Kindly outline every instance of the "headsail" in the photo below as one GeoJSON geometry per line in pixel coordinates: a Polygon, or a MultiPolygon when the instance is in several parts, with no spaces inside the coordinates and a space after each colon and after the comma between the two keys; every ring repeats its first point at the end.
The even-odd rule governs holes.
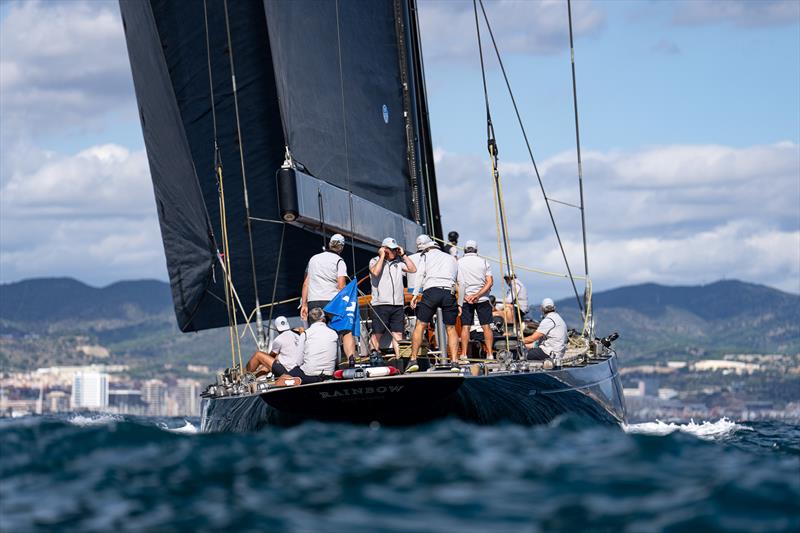
{"type": "Polygon", "coordinates": [[[216,141],[223,168],[231,276],[246,312],[254,309],[256,290],[264,303],[269,303],[274,289],[276,302],[299,296],[306,259],[321,248],[321,233],[336,230],[353,237],[360,263],[367,259],[365,249],[389,234],[410,245],[418,232],[438,233],[438,209],[430,150],[429,137],[412,0],[252,2],[121,0],[121,9],[179,326],[184,332],[228,325],[222,270],[217,253],[222,250],[219,189],[214,164],[216,141]],[[252,279],[239,151],[240,142],[245,163],[255,257],[256,284],[252,279]],[[283,164],[287,147],[296,166],[291,170],[294,190],[279,190],[275,174],[283,164]],[[236,123],[228,42],[229,29],[235,67],[240,123],[236,123]],[[290,198],[294,194],[296,217],[289,225],[283,222],[280,198],[290,198]],[[285,224],[285,249],[278,269],[277,258],[285,224]]]}

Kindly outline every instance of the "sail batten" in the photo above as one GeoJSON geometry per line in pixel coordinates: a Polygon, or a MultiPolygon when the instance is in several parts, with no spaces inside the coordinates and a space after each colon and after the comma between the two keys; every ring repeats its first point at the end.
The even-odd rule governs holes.
{"type": "MultiPolygon", "coordinates": [[[[243,143],[240,154],[223,1],[120,0],[133,76],[157,204],[178,325],[185,331],[228,326],[223,277],[216,257],[222,241],[218,184],[214,166],[216,140],[223,169],[231,277],[246,311],[254,309],[256,292],[283,301],[299,295],[307,259],[320,249],[320,233],[353,233],[357,264],[365,264],[371,254],[366,251],[388,234],[409,245],[431,217],[425,212],[419,225],[415,206],[425,205],[427,190],[413,186],[408,133],[422,128],[418,112],[404,100],[401,67],[404,52],[398,41],[399,16],[407,17],[407,0],[359,0],[344,2],[315,0],[227,2],[243,143]],[[282,216],[283,193],[277,177],[288,150],[295,164],[294,203],[304,206],[295,219],[282,216]],[[278,224],[252,224],[252,239],[257,269],[252,283],[247,221],[258,220],[286,221],[285,230],[278,224]],[[277,253],[283,235],[288,249],[278,266],[277,253]],[[341,221],[342,208],[352,205],[352,220],[341,221]],[[241,155],[246,164],[247,192],[242,184],[241,155]],[[244,194],[249,196],[250,219],[245,209],[244,194]],[[213,114],[217,120],[215,140],[213,114]]],[[[275,311],[294,314],[295,308],[286,306],[275,311]]]]}

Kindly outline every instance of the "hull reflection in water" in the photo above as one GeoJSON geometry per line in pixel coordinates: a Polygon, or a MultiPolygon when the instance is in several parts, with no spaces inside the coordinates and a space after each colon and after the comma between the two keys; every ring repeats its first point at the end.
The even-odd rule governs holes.
{"type": "Polygon", "coordinates": [[[292,425],[308,420],[359,423],[377,422],[387,425],[410,425],[447,417],[454,417],[480,424],[507,422],[525,425],[545,424],[562,415],[572,414],[609,424],[625,422],[625,408],[615,355],[608,359],[558,370],[521,373],[494,372],[486,376],[465,376],[443,372],[430,372],[372,379],[336,380],[302,386],[275,389],[262,393],[242,396],[204,399],[201,431],[254,431],[270,425],[292,425]]]}

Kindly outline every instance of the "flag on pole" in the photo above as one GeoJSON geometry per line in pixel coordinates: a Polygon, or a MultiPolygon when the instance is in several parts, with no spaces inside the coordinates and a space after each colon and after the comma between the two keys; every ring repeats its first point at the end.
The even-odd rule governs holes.
{"type": "Polygon", "coordinates": [[[333,316],[328,325],[336,331],[342,331],[347,330],[352,331],[354,336],[360,337],[360,317],[358,311],[358,281],[355,279],[346,286],[327,304],[323,310],[327,313],[333,316]]]}

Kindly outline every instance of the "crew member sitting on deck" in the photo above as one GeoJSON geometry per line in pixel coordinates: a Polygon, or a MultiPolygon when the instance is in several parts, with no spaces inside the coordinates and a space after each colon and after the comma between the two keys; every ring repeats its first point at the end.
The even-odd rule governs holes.
{"type": "Polygon", "coordinates": [[[299,378],[302,383],[312,383],[326,380],[326,374],[331,374],[335,369],[338,347],[338,334],[326,325],[326,319],[324,311],[319,307],[313,307],[308,314],[309,328],[305,330],[305,339],[302,364],[292,369],[278,380],[279,384],[285,383],[285,381],[294,378],[299,378]]]}
{"type": "Polygon", "coordinates": [[[417,362],[417,356],[422,343],[424,333],[433,319],[438,309],[442,310],[443,321],[446,327],[448,342],[448,351],[451,358],[456,361],[458,354],[458,338],[455,326],[459,312],[458,304],[455,296],[458,268],[458,263],[454,257],[440,250],[437,244],[432,241],[423,245],[423,252],[420,262],[417,266],[416,285],[410,305],[415,310],[421,293],[422,297],[417,314],[417,319],[412,339],[412,349],[408,367],[405,372],[413,372],[419,370],[417,362]]]}
{"type": "Polygon", "coordinates": [[[259,367],[263,366],[267,372],[272,372],[277,378],[303,363],[305,337],[303,328],[292,330],[286,317],[280,316],[274,320],[274,327],[280,333],[273,341],[269,353],[256,351],[246,365],[246,372],[256,373],[259,367]]]}
{"type": "Polygon", "coordinates": [[[506,322],[511,324],[518,320],[520,323],[528,312],[528,298],[527,289],[513,273],[504,275],[504,279],[508,287],[504,302],[504,313],[506,322]]]}
{"type": "Polygon", "coordinates": [[[477,254],[478,249],[477,244],[474,240],[469,240],[465,243],[464,256],[458,260],[458,277],[459,295],[464,297],[461,307],[461,358],[467,358],[467,350],[470,334],[470,327],[473,323],[476,312],[482,331],[488,360],[492,358],[493,337],[491,328],[493,307],[490,302],[489,293],[493,284],[493,279],[489,262],[477,254]]]}
{"type": "MultiPolygon", "coordinates": [[[[330,239],[328,249],[311,257],[308,264],[301,294],[301,302],[300,315],[303,320],[307,319],[309,309],[315,307],[324,308],[338,293],[347,283],[347,268],[345,262],[340,256],[345,244],[345,238],[339,234],[334,234],[330,239]]],[[[355,341],[350,329],[340,332],[343,350],[347,358],[355,354],[355,341]]]]}
{"type": "Polygon", "coordinates": [[[546,298],[542,301],[541,310],[543,317],[536,331],[531,335],[524,338],[525,345],[529,350],[527,356],[527,360],[543,360],[553,357],[562,357],[566,351],[568,330],[566,324],[560,315],[555,312],[555,305],[552,299],[546,298]],[[540,345],[534,348],[534,345],[538,341],[540,345]]]}
{"type": "Polygon", "coordinates": [[[404,293],[402,280],[406,272],[413,273],[417,271],[415,264],[406,256],[403,248],[399,246],[394,238],[386,237],[378,251],[379,255],[370,261],[369,266],[371,285],[371,307],[373,311],[371,344],[376,351],[380,351],[380,340],[383,334],[388,330],[392,336],[392,343],[396,357],[400,357],[398,341],[402,338],[404,327],[404,293]]]}

